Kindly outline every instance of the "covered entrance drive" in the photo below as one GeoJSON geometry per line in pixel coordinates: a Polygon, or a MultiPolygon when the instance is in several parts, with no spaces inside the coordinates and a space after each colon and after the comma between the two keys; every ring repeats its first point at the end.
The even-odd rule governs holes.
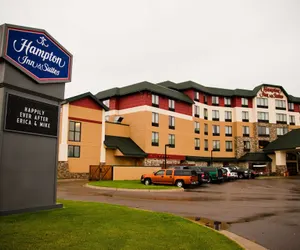
{"type": "Polygon", "coordinates": [[[270,143],[264,150],[272,160],[272,172],[276,172],[278,174],[282,175],[286,173],[289,175],[299,175],[300,151],[300,129],[295,129],[284,135],[280,137],[276,140],[270,143]]]}

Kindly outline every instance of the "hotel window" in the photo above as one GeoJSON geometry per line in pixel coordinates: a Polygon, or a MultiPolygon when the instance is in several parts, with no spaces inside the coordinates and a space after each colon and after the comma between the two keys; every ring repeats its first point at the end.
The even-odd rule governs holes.
{"type": "Polygon", "coordinates": [[[169,129],[175,129],[175,117],[171,116],[169,116],[169,129]]]}
{"type": "Polygon", "coordinates": [[[250,150],[250,141],[244,141],[244,150],[245,152],[249,152],[250,150]]]}
{"type": "Polygon", "coordinates": [[[219,136],[220,134],[220,126],[218,125],[214,125],[213,124],[212,129],[213,136],[219,136]]]}
{"type": "Polygon", "coordinates": [[[200,123],[198,122],[194,122],[194,132],[198,134],[200,133],[200,123]]]}
{"type": "Polygon", "coordinates": [[[225,122],[231,122],[232,120],[232,112],[230,111],[225,111],[225,122]]]}
{"type": "Polygon", "coordinates": [[[217,96],[212,96],[212,105],[219,105],[219,97],[217,96]]]}
{"type": "Polygon", "coordinates": [[[200,107],[196,105],[195,106],[195,117],[199,117],[200,115],[200,107]]]}
{"type": "Polygon", "coordinates": [[[69,121],[69,141],[71,141],[80,142],[81,140],[81,123],[79,122],[69,121]]]}
{"type": "Polygon", "coordinates": [[[227,152],[232,152],[233,151],[232,146],[232,141],[225,141],[226,151],[227,152]]]}
{"type": "Polygon", "coordinates": [[[169,100],[169,110],[171,111],[175,111],[175,101],[170,99],[169,100]]]}
{"type": "Polygon", "coordinates": [[[68,157],[73,158],[80,158],[80,146],[69,145],[68,148],[68,157]]]}
{"type": "Polygon", "coordinates": [[[259,149],[263,149],[271,142],[264,140],[259,140],[258,143],[259,149]]]}
{"type": "Polygon", "coordinates": [[[152,146],[159,146],[159,133],[157,132],[152,132],[152,146]]]}
{"type": "Polygon", "coordinates": [[[277,112],[276,117],[276,123],[281,124],[287,124],[287,115],[285,114],[278,114],[277,112]]]}
{"type": "Polygon", "coordinates": [[[152,94],[152,106],[157,107],[159,107],[159,96],[157,95],[152,94]]]}
{"type": "Polygon", "coordinates": [[[194,94],[194,100],[199,101],[199,92],[195,91],[194,94]]]}
{"type": "Polygon", "coordinates": [[[170,146],[168,147],[175,148],[175,135],[173,134],[169,134],[169,142],[170,146]]]}
{"type": "Polygon", "coordinates": [[[250,129],[249,126],[243,126],[243,136],[245,137],[249,137],[250,133],[250,129]]]}
{"type": "Polygon", "coordinates": [[[249,112],[247,111],[242,111],[242,121],[245,122],[249,122],[249,112]]]}
{"type": "Polygon", "coordinates": [[[268,108],[268,99],[266,98],[257,98],[257,107],[260,108],[268,108]]]}
{"type": "Polygon", "coordinates": [[[227,97],[224,98],[224,103],[226,107],[230,107],[231,105],[231,98],[227,97]]]}
{"type": "Polygon", "coordinates": [[[152,116],[152,126],[159,127],[159,114],[158,113],[154,113],[153,111],[152,116]]]}
{"type": "Polygon", "coordinates": [[[204,124],[204,134],[207,135],[208,135],[208,124],[204,124]]]}
{"type": "Polygon", "coordinates": [[[109,108],[110,102],[110,100],[108,98],[106,101],[105,99],[102,103],[109,108]]]}
{"type": "Polygon", "coordinates": [[[208,111],[205,107],[204,110],[204,119],[206,119],[207,121],[208,117],[208,111]]]}
{"type": "Polygon", "coordinates": [[[208,140],[206,138],[204,141],[204,150],[207,151],[208,151],[208,140]]]}
{"type": "Polygon", "coordinates": [[[200,150],[200,139],[199,138],[195,138],[195,142],[194,140],[195,144],[195,150],[200,150]]]}
{"type": "Polygon", "coordinates": [[[258,112],[257,114],[257,118],[258,122],[269,122],[269,113],[267,112],[258,112]]]}
{"type": "Polygon", "coordinates": [[[218,140],[213,140],[213,151],[220,151],[220,141],[218,140]]]}
{"type": "Polygon", "coordinates": [[[275,100],[275,105],[276,109],[281,110],[286,110],[286,101],[284,100],[275,100]]]}
{"type": "Polygon", "coordinates": [[[232,126],[225,126],[225,136],[232,136],[232,126]]]}
{"type": "Polygon", "coordinates": [[[248,105],[248,99],[246,98],[241,98],[242,107],[248,107],[249,103],[248,105]]]}
{"type": "Polygon", "coordinates": [[[290,125],[295,125],[295,116],[294,115],[290,115],[289,117],[289,121],[290,125]]]}
{"type": "Polygon", "coordinates": [[[258,126],[258,136],[269,136],[269,128],[264,126],[258,126]]]}
{"type": "Polygon", "coordinates": [[[289,111],[294,111],[294,103],[288,103],[288,107],[289,111]]]}
{"type": "Polygon", "coordinates": [[[219,111],[217,110],[212,110],[212,120],[215,121],[219,121],[219,111]]]}
{"type": "Polygon", "coordinates": [[[208,95],[204,95],[204,103],[207,104],[208,103],[207,96],[208,95]]]}
{"type": "Polygon", "coordinates": [[[287,133],[288,132],[288,128],[287,127],[283,127],[281,128],[277,128],[277,136],[281,136],[287,133]]]}

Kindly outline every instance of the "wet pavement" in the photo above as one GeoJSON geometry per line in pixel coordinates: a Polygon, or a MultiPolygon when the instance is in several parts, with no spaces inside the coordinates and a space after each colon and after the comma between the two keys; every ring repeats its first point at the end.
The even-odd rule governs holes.
{"type": "Polygon", "coordinates": [[[115,204],[124,205],[137,208],[162,212],[167,212],[191,218],[195,217],[205,220],[214,220],[229,224],[229,231],[256,242],[269,249],[300,249],[300,178],[295,179],[242,180],[220,184],[205,185],[198,188],[190,189],[183,192],[137,192],[113,191],[94,189],[83,187],[86,181],[65,181],[59,182],[57,196],[61,199],[66,199],[101,202],[115,204]]]}

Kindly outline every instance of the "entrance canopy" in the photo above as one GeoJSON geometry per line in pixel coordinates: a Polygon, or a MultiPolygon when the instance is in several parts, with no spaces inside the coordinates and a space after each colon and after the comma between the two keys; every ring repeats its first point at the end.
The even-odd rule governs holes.
{"type": "Polygon", "coordinates": [[[295,129],[291,131],[284,135],[279,137],[279,138],[268,144],[264,150],[264,152],[269,153],[271,153],[275,151],[286,150],[296,150],[300,149],[300,129],[295,129]]]}

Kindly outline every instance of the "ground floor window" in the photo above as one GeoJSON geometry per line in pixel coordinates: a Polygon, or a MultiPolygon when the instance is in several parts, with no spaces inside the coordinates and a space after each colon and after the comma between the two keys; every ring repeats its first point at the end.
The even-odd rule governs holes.
{"type": "Polygon", "coordinates": [[[80,146],[69,145],[68,148],[68,157],[76,158],[80,158],[80,146]]]}

